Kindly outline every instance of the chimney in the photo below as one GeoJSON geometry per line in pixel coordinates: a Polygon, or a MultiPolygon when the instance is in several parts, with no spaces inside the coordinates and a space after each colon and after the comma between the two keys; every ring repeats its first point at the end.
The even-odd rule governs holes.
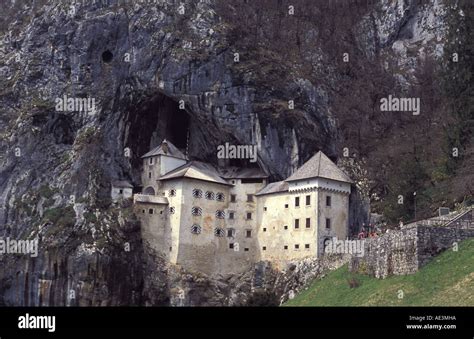
{"type": "Polygon", "coordinates": [[[162,149],[165,154],[168,154],[168,144],[166,140],[165,139],[162,143],[162,149]]]}

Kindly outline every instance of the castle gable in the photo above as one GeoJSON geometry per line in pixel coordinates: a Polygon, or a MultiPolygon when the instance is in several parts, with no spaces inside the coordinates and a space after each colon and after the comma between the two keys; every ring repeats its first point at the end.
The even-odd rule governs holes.
{"type": "Polygon", "coordinates": [[[219,174],[211,165],[197,161],[193,161],[170,172],[159,178],[159,180],[167,180],[181,178],[188,178],[211,182],[220,184],[229,185],[228,183],[219,176],[219,174]]]}
{"type": "Polygon", "coordinates": [[[286,181],[294,181],[315,178],[319,177],[343,182],[352,183],[352,181],[347,174],[337,167],[337,165],[328,158],[323,152],[319,151],[318,153],[311,158],[299,168],[296,172],[286,179],[286,181]]]}
{"type": "Polygon", "coordinates": [[[142,156],[141,158],[145,158],[157,156],[161,155],[168,156],[180,159],[186,160],[186,156],[174,145],[170,142],[165,139],[160,145],[142,156]]]}

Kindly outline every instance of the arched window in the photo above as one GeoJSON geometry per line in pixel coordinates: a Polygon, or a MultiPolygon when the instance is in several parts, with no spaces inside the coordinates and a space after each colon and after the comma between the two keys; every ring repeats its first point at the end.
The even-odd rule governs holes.
{"type": "Polygon", "coordinates": [[[201,216],[202,214],[202,209],[199,207],[194,207],[196,206],[192,207],[192,215],[197,216],[201,216]]]}
{"type": "Polygon", "coordinates": [[[225,200],[225,196],[224,193],[220,192],[216,194],[216,200],[219,201],[223,201],[225,200]]]}
{"type": "Polygon", "coordinates": [[[202,198],[202,190],[198,189],[193,189],[192,194],[193,197],[196,198],[202,198]]]}
{"type": "Polygon", "coordinates": [[[225,217],[225,211],[221,210],[217,210],[215,214],[216,218],[220,219],[224,219],[225,217]]]}
{"type": "Polygon", "coordinates": [[[200,234],[201,232],[201,226],[197,224],[193,224],[191,227],[191,233],[194,234],[200,234]]]}
{"type": "Polygon", "coordinates": [[[173,197],[176,196],[176,189],[170,189],[168,193],[169,197],[173,197]]]}
{"type": "Polygon", "coordinates": [[[215,236],[219,237],[223,237],[225,236],[225,232],[224,229],[220,228],[215,228],[214,233],[215,236]]]}
{"type": "Polygon", "coordinates": [[[205,194],[205,198],[209,200],[214,200],[214,198],[215,196],[213,192],[209,191],[208,190],[205,194]]]}

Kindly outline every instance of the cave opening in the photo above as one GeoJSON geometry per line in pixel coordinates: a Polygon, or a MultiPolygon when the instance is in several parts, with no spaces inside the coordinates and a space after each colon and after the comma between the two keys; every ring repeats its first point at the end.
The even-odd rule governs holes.
{"type": "Polygon", "coordinates": [[[187,111],[179,108],[179,104],[171,98],[160,93],[152,97],[149,97],[137,103],[130,105],[126,119],[128,133],[124,144],[132,150],[132,166],[134,178],[139,178],[139,171],[142,165],[141,156],[151,150],[151,149],[160,145],[163,139],[167,139],[185,154],[187,153],[188,135],[191,123],[191,119],[187,111]]]}
{"type": "Polygon", "coordinates": [[[102,53],[102,61],[105,63],[110,63],[113,59],[113,53],[111,51],[107,50],[102,53]]]}

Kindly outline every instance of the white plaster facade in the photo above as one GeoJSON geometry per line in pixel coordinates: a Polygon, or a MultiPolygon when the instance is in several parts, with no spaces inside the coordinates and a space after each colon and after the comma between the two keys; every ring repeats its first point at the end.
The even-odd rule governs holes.
{"type": "Polygon", "coordinates": [[[319,157],[315,156],[286,181],[268,184],[266,175],[246,172],[241,177],[237,172],[223,175],[210,165],[160,154],[153,157],[144,157],[143,184],[144,195],[134,195],[135,210],[141,221],[143,239],[171,263],[210,275],[233,273],[245,270],[257,261],[266,260],[284,264],[286,261],[323,255],[325,238],[347,239],[348,233],[348,209],[351,180],[325,156],[318,153],[319,157]],[[313,170],[306,165],[311,162],[319,168],[312,178],[313,170]],[[329,179],[328,171],[341,171],[329,179]],[[147,187],[153,187],[154,194],[146,193],[147,187]],[[150,179],[149,171],[153,172],[150,179]]]}

